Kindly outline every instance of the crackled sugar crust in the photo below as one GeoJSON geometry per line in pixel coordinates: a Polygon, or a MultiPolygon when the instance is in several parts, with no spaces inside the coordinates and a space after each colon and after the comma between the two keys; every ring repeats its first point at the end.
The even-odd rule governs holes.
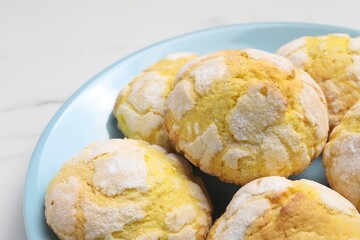
{"type": "Polygon", "coordinates": [[[338,126],[334,128],[330,136],[329,142],[325,146],[323,154],[323,164],[325,168],[327,178],[332,188],[341,194],[354,204],[354,205],[360,212],[360,102],[358,102],[347,112],[338,126]]]}
{"type": "Polygon", "coordinates": [[[165,101],[169,93],[173,89],[173,84],[176,74],[181,67],[188,62],[198,56],[193,53],[175,53],[168,56],[145,70],[121,90],[116,101],[113,112],[118,121],[118,127],[123,132],[126,137],[144,140],[150,143],[159,145],[169,150],[173,150],[172,145],[168,138],[163,126],[164,107],[165,101]]]}
{"type": "Polygon", "coordinates": [[[315,157],[320,154],[327,138],[328,122],[325,99],[319,87],[308,74],[297,68],[288,60],[280,56],[253,49],[220,51],[197,58],[189,62],[179,71],[175,80],[176,85],[166,101],[165,127],[171,139],[178,150],[183,152],[189,160],[204,171],[220,178],[225,181],[242,184],[263,176],[276,175],[287,176],[303,171],[315,157]]]}
{"type": "Polygon", "coordinates": [[[138,240],[159,239],[183,239],[196,240],[205,239],[211,224],[211,206],[205,190],[200,179],[192,175],[191,167],[185,160],[173,154],[167,154],[163,148],[138,140],[122,139],[99,142],[89,146],[77,154],[67,163],[63,167],[51,183],[45,197],[45,215],[48,224],[61,239],[134,239],[138,240]]]}
{"type": "Polygon", "coordinates": [[[297,66],[302,68],[312,76],[315,81],[319,84],[325,95],[327,102],[329,114],[329,118],[330,130],[339,124],[347,110],[360,99],[360,37],[352,38],[348,35],[344,34],[331,34],[326,36],[304,37],[294,40],[281,47],[276,53],[288,58],[297,66]]]}
{"type": "Polygon", "coordinates": [[[322,185],[312,181],[307,180],[291,181],[281,177],[265,177],[251,182],[244,186],[235,194],[226,211],[215,223],[209,232],[208,240],[226,239],[231,240],[282,239],[296,240],[309,239],[337,240],[340,239],[360,239],[360,215],[350,202],[334,191],[322,185]]]}

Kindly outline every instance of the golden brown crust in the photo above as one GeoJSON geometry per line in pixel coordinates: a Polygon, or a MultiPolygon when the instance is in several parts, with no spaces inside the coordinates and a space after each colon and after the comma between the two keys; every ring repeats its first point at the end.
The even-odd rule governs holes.
{"type": "Polygon", "coordinates": [[[356,210],[348,201],[332,190],[314,182],[306,180],[293,181],[278,177],[267,177],[250,182],[238,191],[228,206],[226,212],[216,221],[209,234],[208,240],[226,239],[228,240],[287,239],[291,240],[314,239],[329,239],[333,240],[344,239],[360,239],[360,215],[356,210]]]}

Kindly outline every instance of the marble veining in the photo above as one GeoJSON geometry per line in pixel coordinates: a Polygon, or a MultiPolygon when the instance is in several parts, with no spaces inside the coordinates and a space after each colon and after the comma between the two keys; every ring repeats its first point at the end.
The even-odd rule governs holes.
{"type": "Polygon", "coordinates": [[[32,104],[19,106],[15,106],[7,108],[0,109],[0,114],[6,112],[4,113],[8,112],[17,111],[21,111],[25,109],[40,107],[46,105],[60,105],[64,103],[64,100],[44,100],[32,104]]]}

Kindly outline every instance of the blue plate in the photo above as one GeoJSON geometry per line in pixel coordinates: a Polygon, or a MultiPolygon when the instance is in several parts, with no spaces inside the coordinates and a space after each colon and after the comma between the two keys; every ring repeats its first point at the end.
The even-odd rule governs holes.
{"type": "MultiPolygon", "coordinates": [[[[164,41],[138,51],[115,63],[97,75],[80,88],[74,95],[70,97],[55,115],[43,133],[34,151],[27,173],[24,201],[24,214],[27,237],[31,240],[58,239],[47,226],[44,216],[44,195],[50,182],[62,165],[66,161],[79,150],[91,143],[98,140],[119,137],[123,137],[116,127],[116,122],[111,114],[114,102],[119,90],[143,69],[170,53],[179,52],[195,52],[201,54],[223,49],[256,48],[270,52],[274,52],[277,48],[291,40],[304,35],[318,35],[332,33],[347,33],[353,36],[360,36],[360,31],[351,29],[324,25],[296,23],[257,23],[253,24],[234,25],[204,30],[184,35],[164,41]]],[[[195,173],[201,175],[204,180],[214,204],[214,218],[218,217],[222,212],[238,187],[233,185],[224,183],[195,169],[195,173]]],[[[317,159],[305,172],[300,175],[293,177],[293,179],[306,178],[327,184],[321,163],[321,159],[317,159]]]]}

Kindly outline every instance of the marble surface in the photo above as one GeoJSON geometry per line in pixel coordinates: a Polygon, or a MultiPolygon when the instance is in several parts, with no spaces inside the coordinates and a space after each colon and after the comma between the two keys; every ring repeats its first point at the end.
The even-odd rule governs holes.
{"type": "Polygon", "coordinates": [[[136,50],[158,41],[184,33],[205,28],[236,23],[272,21],[293,21],[323,23],[360,29],[359,13],[360,1],[356,0],[339,1],[333,0],[314,0],[292,1],[282,0],[262,1],[258,0],[246,1],[233,0],[213,1],[167,1],[163,0],[147,1],[136,0],[132,1],[111,0],[99,1],[92,0],[82,1],[24,1],[13,1],[1,0],[0,5],[0,132],[0,186],[3,190],[0,194],[0,239],[26,239],[22,213],[23,192],[27,167],[37,140],[51,118],[64,101],[87,80],[104,68],[117,60],[136,50]]]}

